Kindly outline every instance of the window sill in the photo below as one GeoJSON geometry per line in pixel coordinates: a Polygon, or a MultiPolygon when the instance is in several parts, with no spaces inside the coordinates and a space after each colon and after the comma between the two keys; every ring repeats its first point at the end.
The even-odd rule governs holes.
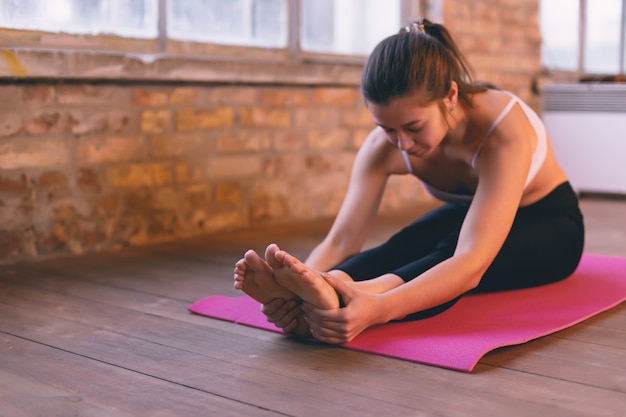
{"type": "Polygon", "coordinates": [[[304,56],[297,60],[287,56],[231,57],[118,53],[95,51],[25,48],[5,48],[0,51],[0,83],[23,82],[35,82],[39,80],[132,83],[244,83],[248,84],[333,85],[359,86],[363,62],[359,58],[343,62],[333,61],[332,57],[317,60],[304,56]]]}

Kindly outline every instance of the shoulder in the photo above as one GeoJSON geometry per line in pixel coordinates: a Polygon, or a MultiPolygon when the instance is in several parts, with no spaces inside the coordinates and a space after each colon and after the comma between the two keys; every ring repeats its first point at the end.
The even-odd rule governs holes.
{"type": "Polygon", "coordinates": [[[407,173],[408,171],[400,150],[389,141],[386,134],[380,127],[375,127],[368,135],[361,146],[357,155],[356,164],[362,169],[370,171],[375,171],[386,175],[407,173]]]}
{"type": "Polygon", "coordinates": [[[472,97],[473,108],[476,114],[482,118],[489,119],[493,122],[512,100],[520,100],[515,95],[505,90],[488,89],[482,92],[476,93],[472,97]]]}
{"type": "MultiPolygon", "coordinates": [[[[512,139],[521,136],[530,136],[534,130],[531,122],[525,109],[529,108],[519,97],[505,90],[488,90],[484,92],[476,94],[473,98],[472,118],[476,126],[479,126],[478,132],[484,132],[482,139],[487,139],[487,136],[495,136],[512,139]]],[[[496,139],[491,139],[485,142],[494,141],[496,139]]]]}

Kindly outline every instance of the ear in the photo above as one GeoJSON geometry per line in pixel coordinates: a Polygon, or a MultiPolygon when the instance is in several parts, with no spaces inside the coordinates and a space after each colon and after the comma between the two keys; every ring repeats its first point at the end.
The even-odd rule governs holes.
{"type": "Polygon", "coordinates": [[[456,105],[458,98],[458,85],[455,81],[451,81],[451,85],[449,90],[444,100],[445,104],[450,108],[454,108],[456,105]]]}

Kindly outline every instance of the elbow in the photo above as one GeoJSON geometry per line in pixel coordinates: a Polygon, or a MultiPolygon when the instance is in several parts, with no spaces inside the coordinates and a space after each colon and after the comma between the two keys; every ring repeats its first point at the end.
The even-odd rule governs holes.
{"type": "Polygon", "coordinates": [[[463,289],[463,293],[466,293],[471,291],[478,287],[480,283],[482,276],[482,274],[470,277],[466,283],[465,289],[464,287],[463,289]]]}
{"type": "Polygon", "coordinates": [[[492,262],[489,262],[477,259],[479,257],[470,257],[469,261],[466,265],[465,271],[467,271],[466,279],[464,283],[464,287],[463,289],[464,293],[471,291],[477,288],[481,282],[482,278],[487,271],[492,262]]]}

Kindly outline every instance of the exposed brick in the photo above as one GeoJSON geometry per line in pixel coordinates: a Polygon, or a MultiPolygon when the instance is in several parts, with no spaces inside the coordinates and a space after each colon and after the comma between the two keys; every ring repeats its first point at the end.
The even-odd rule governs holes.
{"type": "Polygon", "coordinates": [[[157,110],[155,111],[146,111],[142,112],[141,119],[141,128],[142,132],[147,133],[159,134],[171,130],[171,112],[168,110],[157,110]]]}
{"type": "Polygon", "coordinates": [[[236,203],[240,201],[242,196],[242,191],[240,183],[234,182],[220,182],[215,185],[215,189],[214,191],[215,195],[214,199],[216,203],[236,203]]]}
{"type": "Polygon", "coordinates": [[[70,192],[67,177],[62,171],[46,171],[41,174],[37,180],[38,192],[50,201],[69,196],[70,192]]]}
{"type": "Polygon", "coordinates": [[[14,85],[0,84],[0,97],[2,97],[2,100],[0,100],[0,113],[4,113],[14,111],[22,107],[23,103],[22,94],[23,90],[20,86],[14,85]]]}
{"type": "Polygon", "coordinates": [[[152,156],[162,158],[178,157],[188,154],[202,154],[206,152],[204,145],[203,137],[199,134],[172,134],[165,136],[154,136],[150,139],[151,151],[152,156]]]}
{"type": "Polygon", "coordinates": [[[154,184],[157,186],[170,185],[173,181],[173,170],[171,164],[167,163],[154,163],[149,167],[151,167],[154,184]]]}
{"type": "Polygon", "coordinates": [[[66,141],[59,139],[49,139],[35,140],[35,139],[21,140],[17,139],[10,142],[4,142],[0,143],[0,168],[8,170],[22,168],[43,168],[64,165],[69,162],[69,154],[66,147],[66,141]]]}
{"type": "Polygon", "coordinates": [[[273,143],[273,148],[280,152],[287,151],[292,151],[297,150],[304,149],[306,144],[306,137],[305,133],[301,130],[297,130],[293,131],[289,130],[281,130],[273,132],[272,137],[273,143]]]}
{"type": "Polygon", "coordinates": [[[260,157],[255,155],[250,155],[248,156],[221,156],[218,158],[212,158],[209,163],[207,173],[209,177],[217,179],[226,178],[248,177],[257,175],[262,172],[262,162],[260,157]]]}
{"type": "Polygon", "coordinates": [[[217,211],[213,210],[208,213],[204,221],[203,230],[210,232],[221,230],[225,230],[244,227],[249,225],[248,215],[248,211],[242,208],[235,210],[229,209],[225,209],[222,211],[217,211]]]}
{"type": "Polygon", "coordinates": [[[318,105],[331,105],[344,107],[349,106],[355,106],[357,98],[357,91],[353,88],[317,88],[313,90],[313,104],[318,105]]]}
{"type": "Polygon", "coordinates": [[[81,168],[78,173],[77,184],[80,189],[87,191],[99,193],[102,189],[99,177],[92,169],[86,168],[81,168]]]}
{"type": "Polygon", "coordinates": [[[240,111],[240,122],[242,126],[247,127],[255,126],[258,127],[290,127],[290,112],[285,109],[269,109],[256,107],[258,108],[242,108],[240,111]]]}
{"type": "Polygon", "coordinates": [[[23,126],[23,122],[22,118],[18,112],[12,111],[7,112],[0,112],[0,137],[8,137],[14,135],[20,131],[23,126]]]}
{"type": "Polygon", "coordinates": [[[56,97],[56,95],[54,87],[47,85],[26,85],[22,87],[22,100],[25,106],[30,106],[38,108],[54,104],[56,97]]]}
{"type": "Polygon", "coordinates": [[[107,130],[108,122],[108,114],[105,112],[94,112],[79,110],[74,110],[70,112],[69,119],[69,124],[71,132],[77,135],[84,135],[94,133],[102,133],[107,130]]]}
{"type": "Polygon", "coordinates": [[[19,195],[23,195],[27,193],[29,189],[29,185],[28,180],[25,174],[19,174],[14,177],[8,176],[0,175],[0,194],[19,195]]]}
{"type": "Polygon", "coordinates": [[[298,189],[297,185],[287,179],[281,178],[272,180],[266,179],[256,183],[252,198],[252,202],[250,206],[250,215],[253,222],[258,223],[263,223],[275,221],[281,218],[294,218],[289,209],[288,200],[293,197],[290,194],[290,190],[298,189]]]}
{"type": "Polygon", "coordinates": [[[300,128],[315,128],[319,129],[320,127],[331,128],[338,126],[338,119],[339,115],[337,109],[329,106],[322,108],[314,108],[294,109],[294,126],[300,128]]]}
{"type": "Polygon", "coordinates": [[[107,121],[108,123],[108,129],[110,132],[117,133],[123,130],[129,123],[130,119],[129,115],[125,112],[121,111],[114,111],[109,112],[107,121]]]}
{"type": "Polygon", "coordinates": [[[218,136],[216,148],[218,152],[229,152],[227,153],[258,151],[270,149],[271,141],[269,132],[255,129],[241,129],[239,130],[233,130],[225,131],[223,135],[218,136]]]}
{"type": "Polygon", "coordinates": [[[68,118],[67,114],[52,110],[43,110],[45,111],[40,111],[31,116],[25,123],[25,129],[27,133],[31,135],[52,134],[58,134],[63,133],[67,124],[68,118]]]}
{"type": "Polygon", "coordinates": [[[94,214],[91,216],[97,217],[101,217],[110,218],[117,214],[123,206],[122,201],[122,194],[117,193],[115,194],[110,194],[104,195],[96,200],[93,210],[94,214]]]}
{"type": "Polygon", "coordinates": [[[193,210],[200,208],[205,208],[209,207],[211,201],[210,190],[209,186],[206,184],[198,184],[196,185],[192,185],[185,188],[184,197],[184,208],[193,210]]]}
{"type": "Polygon", "coordinates": [[[119,98],[122,94],[121,87],[89,85],[61,85],[57,87],[57,92],[58,102],[62,104],[72,104],[84,106],[90,104],[102,104],[111,105],[112,102],[119,98]]]}
{"type": "Polygon", "coordinates": [[[309,91],[304,89],[300,90],[271,88],[273,89],[264,89],[259,92],[259,101],[261,106],[266,107],[303,107],[309,104],[309,91]]]}
{"type": "Polygon", "coordinates": [[[317,176],[337,173],[341,173],[347,179],[354,161],[354,152],[347,151],[333,153],[321,152],[317,154],[307,155],[305,158],[306,173],[305,178],[311,176],[314,178],[317,176]]]}
{"type": "Polygon", "coordinates": [[[252,105],[257,102],[258,94],[258,88],[244,87],[239,86],[237,87],[214,87],[202,90],[202,94],[201,103],[211,105],[225,105],[223,104],[232,105],[252,105]]]}
{"type": "MultiPolygon", "coordinates": [[[[35,235],[35,244],[37,255],[44,256],[53,254],[57,255],[67,253],[69,252],[65,243],[57,238],[58,233],[42,232],[36,232],[35,235]]],[[[54,232],[54,227],[50,229],[54,232]]]]}
{"type": "Polygon", "coordinates": [[[178,190],[170,187],[166,187],[164,188],[159,188],[154,190],[154,208],[158,210],[175,211],[179,208],[180,203],[179,199],[178,190]]]}
{"type": "Polygon", "coordinates": [[[56,222],[70,222],[74,220],[78,217],[78,213],[75,207],[71,205],[66,204],[55,207],[53,211],[56,222]]]}
{"type": "Polygon", "coordinates": [[[198,98],[197,89],[189,87],[181,87],[173,90],[169,98],[169,104],[187,104],[192,105],[197,103],[198,98]]]}
{"type": "Polygon", "coordinates": [[[0,259],[6,259],[17,258],[25,252],[26,252],[26,246],[25,237],[22,230],[4,230],[0,228],[0,259]]]}
{"type": "Polygon", "coordinates": [[[76,144],[76,155],[77,161],[81,164],[99,164],[109,162],[129,161],[142,159],[146,153],[146,147],[145,140],[141,137],[95,137],[97,138],[84,139],[78,140],[76,144]]]}
{"type": "Polygon", "coordinates": [[[314,155],[308,155],[305,159],[305,164],[309,174],[323,174],[330,171],[334,170],[334,162],[324,155],[318,154],[314,155]]]}
{"type": "Polygon", "coordinates": [[[188,162],[177,162],[174,167],[174,171],[175,179],[177,183],[182,183],[197,182],[203,180],[203,170],[199,167],[190,165],[188,162]]]}
{"type": "Polygon", "coordinates": [[[163,106],[167,104],[167,93],[163,91],[154,90],[148,89],[133,89],[131,99],[132,104],[142,106],[163,106]]]}
{"type": "Polygon", "coordinates": [[[151,164],[134,164],[111,167],[107,169],[107,177],[109,182],[113,187],[120,188],[130,188],[147,187],[167,185],[173,183],[173,170],[169,163],[153,163],[151,164]]]}
{"type": "Polygon", "coordinates": [[[341,121],[342,125],[346,127],[363,128],[373,128],[375,127],[372,116],[367,108],[364,107],[353,110],[344,110],[342,114],[341,121]]]}
{"type": "Polygon", "coordinates": [[[176,129],[179,131],[185,131],[223,127],[229,127],[233,126],[234,112],[232,108],[216,108],[214,109],[181,109],[176,112],[176,129]]]}
{"type": "Polygon", "coordinates": [[[273,157],[268,159],[264,169],[264,173],[266,177],[282,177],[286,175],[303,174],[305,170],[304,156],[297,154],[278,154],[273,157]]]}
{"type": "Polygon", "coordinates": [[[317,130],[309,132],[307,136],[308,144],[309,148],[321,150],[326,149],[338,149],[345,148],[350,139],[350,131],[346,129],[335,129],[337,130],[323,131],[317,131],[317,130]]]}

